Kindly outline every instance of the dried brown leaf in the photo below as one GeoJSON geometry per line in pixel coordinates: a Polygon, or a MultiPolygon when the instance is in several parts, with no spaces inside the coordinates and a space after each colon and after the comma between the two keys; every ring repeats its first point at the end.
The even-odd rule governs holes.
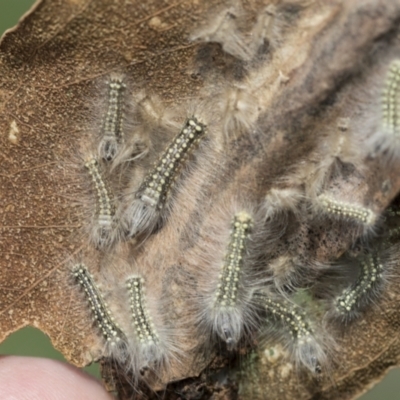
{"type": "MultiPolygon", "coordinates": [[[[71,265],[82,256],[90,259],[91,269],[106,287],[119,281],[125,272],[115,267],[115,260],[128,254],[145,269],[151,289],[172,295],[173,304],[167,318],[192,321],[193,317],[185,307],[188,293],[197,287],[189,284],[186,268],[202,262],[193,258],[199,242],[196,231],[202,232],[228,201],[245,193],[250,203],[259,202],[270,188],[305,160],[313,160],[321,140],[337,126],[338,118],[357,113],[364,86],[373,85],[368,79],[381,76],[380,65],[394,54],[399,46],[400,1],[385,0],[317,2],[311,1],[275,2],[278,7],[284,5],[294,17],[285,28],[273,56],[250,66],[224,51],[219,44],[190,42],[189,37],[217,11],[228,6],[225,1],[146,1],[42,0],[17,28],[5,34],[0,45],[0,253],[0,335],[2,339],[23,326],[32,325],[47,333],[55,346],[74,364],[81,366],[101,357],[103,346],[83,300],[71,279],[71,265]],[[258,105],[253,133],[229,138],[227,145],[220,136],[200,175],[191,174],[190,191],[179,193],[167,226],[147,240],[143,249],[129,242],[117,246],[114,254],[104,254],[90,247],[81,232],[85,222],[82,210],[70,197],[79,196],[80,185],[69,165],[85,141],[90,126],[98,83],[114,71],[122,71],[128,76],[134,90],[143,89],[160,97],[165,104],[186,111],[186,103],[209,104],[205,114],[218,104],[220,94],[235,85],[247,88],[259,78],[256,94],[258,105]]],[[[260,348],[254,363],[241,373],[242,379],[221,389],[218,382],[206,378],[228,362],[223,357],[215,358],[215,352],[195,354],[198,343],[203,340],[192,324],[181,339],[188,355],[182,365],[174,363],[152,387],[157,390],[170,382],[193,378],[175,385],[165,398],[177,398],[183,391],[189,399],[202,392],[205,398],[235,398],[238,384],[241,398],[351,399],[400,361],[398,294],[399,281],[395,274],[377,306],[370,308],[361,319],[348,326],[338,338],[340,349],[333,364],[331,376],[319,380],[296,373],[285,360],[271,361],[260,348]]],[[[374,212],[381,213],[400,190],[399,163],[387,167],[377,159],[365,159],[363,183],[343,182],[338,190],[359,200],[369,199],[374,212]]],[[[336,259],[347,249],[354,238],[350,231],[332,232],[322,225],[286,245],[298,247],[297,254],[302,260],[313,259],[321,263],[336,259]]],[[[243,3],[244,31],[255,22],[267,2],[250,0],[243,3]]],[[[223,131],[223,122],[206,122],[215,130],[223,131]]],[[[293,236],[306,230],[301,225],[293,236]]]]}

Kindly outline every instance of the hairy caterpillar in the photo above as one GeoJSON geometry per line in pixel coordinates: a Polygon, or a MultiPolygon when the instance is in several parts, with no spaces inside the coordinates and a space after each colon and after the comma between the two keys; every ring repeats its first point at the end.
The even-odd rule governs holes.
{"type": "Polygon", "coordinates": [[[127,286],[129,295],[132,324],[140,347],[144,352],[150,354],[145,357],[148,361],[155,358],[157,353],[156,347],[158,346],[159,338],[155,331],[155,327],[146,305],[144,285],[144,279],[137,276],[127,279],[127,286]]]}
{"type": "Polygon", "coordinates": [[[303,310],[296,304],[288,301],[285,298],[270,294],[265,291],[257,291],[254,295],[256,302],[262,306],[266,313],[267,321],[264,327],[264,334],[268,340],[275,339],[282,342],[282,340],[287,343],[282,343],[288,348],[296,364],[304,365],[313,373],[320,373],[322,369],[327,363],[327,358],[320,339],[311,325],[311,322],[303,310]],[[282,335],[282,327],[285,333],[282,335]]]}
{"type": "Polygon", "coordinates": [[[371,210],[358,205],[345,202],[339,201],[325,194],[323,194],[317,197],[319,205],[326,213],[331,214],[335,216],[353,221],[367,227],[372,226],[375,222],[377,218],[376,214],[371,210]]]}
{"type": "Polygon", "coordinates": [[[94,186],[97,200],[95,206],[96,211],[93,217],[92,227],[89,233],[90,239],[95,245],[97,247],[104,248],[112,244],[116,240],[117,228],[115,222],[115,205],[114,207],[112,196],[101,174],[99,162],[95,157],[88,157],[84,164],[91,178],[93,186],[94,186]]]}
{"type": "Polygon", "coordinates": [[[400,59],[393,59],[389,64],[387,68],[384,81],[380,90],[380,101],[377,105],[380,109],[379,117],[377,122],[373,121],[374,129],[366,144],[371,148],[371,155],[375,157],[378,155],[384,155],[384,160],[392,161],[398,157],[399,151],[400,119],[400,59]]]}
{"type": "Polygon", "coordinates": [[[390,64],[386,79],[385,86],[382,96],[382,120],[383,128],[390,134],[397,136],[400,134],[400,60],[395,60],[390,64]]]}
{"type": "Polygon", "coordinates": [[[168,194],[172,185],[184,163],[187,155],[193,150],[195,146],[205,133],[205,126],[194,117],[187,120],[181,131],[163,153],[159,160],[145,177],[139,188],[135,194],[135,198],[132,203],[127,206],[124,215],[124,220],[127,226],[129,236],[132,237],[140,233],[147,231],[151,231],[157,224],[166,204],[168,194]]]}
{"type": "Polygon", "coordinates": [[[108,307],[94,281],[92,276],[87,269],[85,265],[81,263],[74,266],[73,271],[73,275],[84,291],[97,325],[106,341],[106,344],[111,353],[124,343],[126,343],[127,339],[125,335],[115,321],[108,307]]]}
{"type": "MultiPolygon", "coordinates": [[[[200,283],[199,293],[194,294],[197,306],[198,323],[204,333],[209,337],[222,339],[226,344],[228,350],[232,350],[240,339],[246,326],[252,325],[254,316],[251,302],[252,284],[249,275],[248,267],[245,262],[249,237],[253,228],[253,218],[247,211],[240,211],[234,214],[229,235],[224,232],[216,241],[217,247],[206,255],[210,257],[210,269],[199,273],[198,279],[200,283]]],[[[204,237],[205,244],[208,237],[204,237]]]]}
{"type": "Polygon", "coordinates": [[[340,296],[335,299],[335,308],[340,315],[346,318],[351,318],[360,306],[370,299],[381,283],[384,269],[381,259],[377,253],[368,253],[360,262],[360,268],[361,268],[359,276],[355,282],[349,287],[343,290],[340,296]]]}
{"type": "Polygon", "coordinates": [[[159,300],[159,296],[153,296],[145,290],[146,279],[139,275],[136,275],[126,278],[126,287],[127,291],[125,299],[129,305],[129,310],[131,321],[128,340],[131,353],[130,362],[130,366],[134,375],[138,378],[138,373],[142,374],[146,369],[157,376],[170,372],[171,369],[179,367],[182,360],[182,352],[178,338],[182,335],[185,330],[175,321],[174,326],[164,319],[164,315],[170,303],[164,299],[163,305],[159,305],[155,299],[159,300]]]}

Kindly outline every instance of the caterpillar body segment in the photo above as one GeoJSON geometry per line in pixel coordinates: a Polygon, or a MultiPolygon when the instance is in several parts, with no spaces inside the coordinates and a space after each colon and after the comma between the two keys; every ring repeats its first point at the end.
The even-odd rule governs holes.
{"type": "Polygon", "coordinates": [[[125,106],[124,101],[124,93],[127,87],[122,76],[111,76],[107,84],[108,88],[107,105],[107,110],[103,118],[103,122],[101,130],[101,137],[99,147],[99,151],[100,157],[108,161],[113,160],[117,155],[121,147],[125,140],[123,127],[124,109],[125,106]]]}

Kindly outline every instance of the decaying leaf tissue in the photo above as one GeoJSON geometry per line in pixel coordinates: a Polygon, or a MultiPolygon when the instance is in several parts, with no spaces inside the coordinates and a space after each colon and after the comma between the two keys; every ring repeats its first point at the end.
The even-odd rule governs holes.
{"type": "Polygon", "coordinates": [[[73,364],[81,366],[101,359],[106,382],[122,398],[211,399],[353,399],[400,361],[400,265],[400,202],[396,200],[400,182],[400,0],[232,0],[133,1],[43,0],[0,42],[0,282],[0,327],[2,339],[23,326],[32,325],[44,331],[73,364]]]}

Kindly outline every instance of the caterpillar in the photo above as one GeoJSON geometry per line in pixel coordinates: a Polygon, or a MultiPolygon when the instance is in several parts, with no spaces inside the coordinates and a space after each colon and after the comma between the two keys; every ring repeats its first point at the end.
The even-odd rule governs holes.
{"type": "Polygon", "coordinates": [[[381,259],[377,253],[369,253],[360,262],[361,271],[356,281],[349,287],[343,290],[340,296],[335,299],[335,307],[338,313],[346,318],[350,318],[359,307],[362,304],[367,301],[381,283],[384,269],[381,259]]]}
{"type": "Polygon", "coordinates": [[[394,60],[390,65],[387,75],[385,85],[382,96],[382,123],[385,130],[389,133],[396,136],[400,135],[400,60],[394,60]]]}
{"type": "Polygon", "coordinates": [[[149,348],[157,345],[159,341],[159,337],[155,331],[155,327],[151,317],[148,312],[146,306],[144,290],[144,279],[140,277],[132,277],[127,280],[127,285],[129,296],[132,321],[136,336],[142,348],[147,347],[149,348]]]}
{"type": "Polygon", "coordinates": [[[174,181],[177,177],[180,170],[183,167],[186,156],[193,150],[195,146],[205,133],[205,125],[201,123],[194,117],[187,120],[179,134],[174,139],[164,152],[159,160],[145,177],[139,188],[135,194],[135,198],[125,211],[124,219],[128,228],[128,236],[133,237],[140,233],[152,230],[159,220],[160,215],[162,214],[166,204],[168,194],[174,181]]]}
{"type": "Polygon", "coordinates": [[[381,91],[380,102],[380,113],[377,125],[374,121],[374,130],[367,141],[367,146],[371,148],[371,154],[374,158],[379,155],[383,155],[383,160],[392,161],[398,158],[399,151],[400,119],[400,59],[393,59],[390,63],[387,69],[381,91]]]}
{"type": "Polygon", "coordinates": [[[358,205],[345,202],[339,201],[325,194],[321,194],[317,199],[320,207],[326,212],[335,216],[350,220],[363,225],[367,227],[372,226],[375,222],[377,218],[376,214],[371,210],[358,205]]]}
{"type": "Polygon", "coordinates": [[[96,194],[97,199],[95,208],[97,209],[93,218],[92,227],[90,231],[90,240],[99,248],[105,248],[114,242],[116,238],[116,233],[117,229],[115,225],[115,209],[110,191],[107,187],[101,173],[99,162],[95,157],[89,157],[84,164],[91,178],[96,194]]]}
{"type": "Polygon", "coordinates": [[[318,338],[317,334],[305,312],[297,304],[290,302],[284,298],[260,290],[254,293],[255,300],[266,312],[267,321],[264,327],[264,333],[269,341],[272,337],[281,342],[287,340],[283,344],[288,348],[295,363],[306,367],[313,373],[318,373],[322,372],[322,367],[327,364],[327,358],[320,339],[318,338]],[[282,336],[282,328],[283,328],[284,333],[282,336]]]}
{"type": "Polygon", "coordinates": [[[243,261],[246,245],[246,241],[251,231],[253,223],[252,217],[246,212],[243,211],[236,214],[233,219],[230,239],[225,258],[222,264],[211,313],[212,313],[213,329],[221,339],[225,341],[228,349],[233,349],[240,338],[242,331],[242,312],[239,304],[240,302],[239,292],[241,284],[241,278],[243,266],[243,261]]]}
{"type": "Polygon", "coordinates": [[[97,325],[106,341],[107,346],[113,351],[121,344],[126,343],[127,339],[123,332],[115,321],[104,299],[96,285],[92,276],[89,272],[84,264],[81,263],[74,266],[72,272],[77,283],[81,286],[84,291],[91,308],[91,311],[95,319],[97,325]]]}

